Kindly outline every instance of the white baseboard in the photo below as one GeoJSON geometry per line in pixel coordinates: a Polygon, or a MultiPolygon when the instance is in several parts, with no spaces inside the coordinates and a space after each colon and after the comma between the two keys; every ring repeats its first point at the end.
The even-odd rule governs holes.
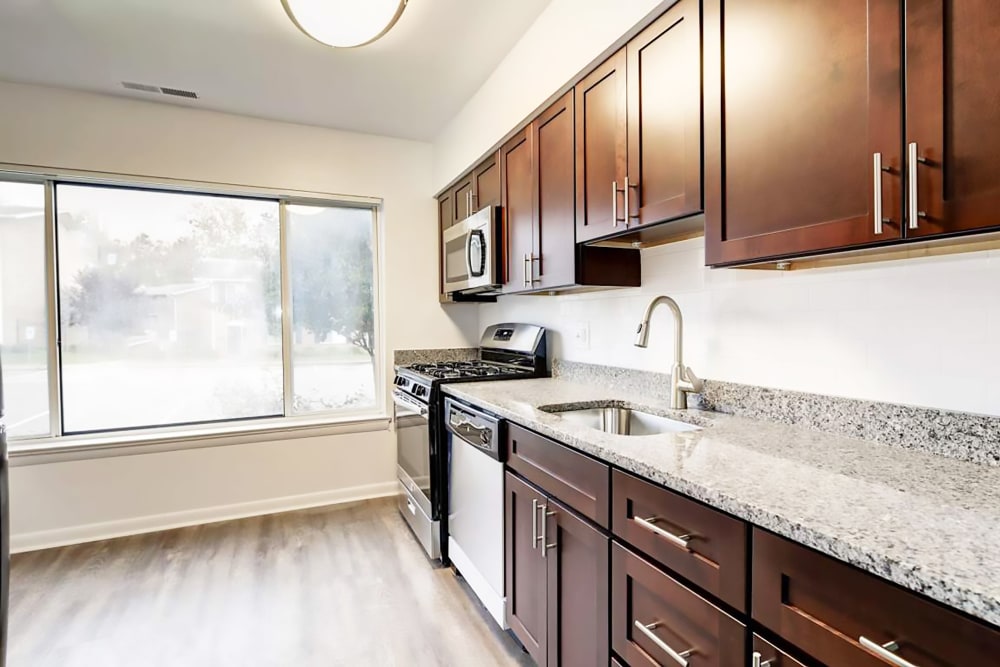
{"type": "Polygon", "coordinates": [[[190,526],[275,513],[391,496],[398,492],[398,481],[392,481],[313,493],[252,501],[248,502],[145,516],[11,535],[10,548],[12,553],[18,553],[190,526]]]}

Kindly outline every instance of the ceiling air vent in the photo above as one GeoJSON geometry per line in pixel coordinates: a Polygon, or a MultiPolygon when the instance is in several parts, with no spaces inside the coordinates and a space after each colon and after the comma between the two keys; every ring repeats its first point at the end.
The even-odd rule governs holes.
{"type": "Polygon", "coordinates": [[[196,92],[173,88],[161,87],[160,90],[163,94],[193,99],[199,98],[196,92]]]}
{"type": "Polygon", "coordinates": [[[125,89],[150,93],[157,94],[161,94],[191,99],[198,99],[198,94],[193,91],[152,85],[126,81],[121,83],[125,89]]]}

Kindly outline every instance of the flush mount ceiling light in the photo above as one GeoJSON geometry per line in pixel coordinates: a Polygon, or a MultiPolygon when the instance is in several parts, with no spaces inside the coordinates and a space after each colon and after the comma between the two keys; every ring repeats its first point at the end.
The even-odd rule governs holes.
{"type": "Polygon", "coordinates": [[[373,42],[388,32],[398,20],[407,4],[407,0],[281,0],[286,12],[295,25],[308,36],[326,45],[341,48],[357,47],[373,42]]]}

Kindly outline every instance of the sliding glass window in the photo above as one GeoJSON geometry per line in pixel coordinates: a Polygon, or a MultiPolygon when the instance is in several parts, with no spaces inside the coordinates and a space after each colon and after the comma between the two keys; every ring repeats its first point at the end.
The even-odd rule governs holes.
{"type": "Polygon", "coordinates": [[[38,183],[0,182],[0,339],[10,428],[12,437],[54,436],[285,417],[302,414],[375,412],[381,404],[377,397],[376,218],[374,206],[300,204],[293,201],[62,182],[38,183]],[[57,312],[58,336],[48,336],[47,312],[57,312]],[[54,289],[47,288],[47,267],[53,267],[54,289]],[[46,220],[52,220],[51,241],[46,243],[46,220]],[[54,192],[47,207],[46,191],[54,192]]]}

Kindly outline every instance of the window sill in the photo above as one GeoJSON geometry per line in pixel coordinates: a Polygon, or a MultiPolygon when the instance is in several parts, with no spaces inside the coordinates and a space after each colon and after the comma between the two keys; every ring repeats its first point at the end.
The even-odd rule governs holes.
{"type": "Polygon", "coordinates": [[[15,467],[78,460],[92,459],[254,443],[388,430],[392,418],[382,414],[344,416],[339,418],[325,417],[284,419],[257,423],[220,426],[192,427],[179,430],[57,437],[9,442],[10,466],[15,467]]]}

